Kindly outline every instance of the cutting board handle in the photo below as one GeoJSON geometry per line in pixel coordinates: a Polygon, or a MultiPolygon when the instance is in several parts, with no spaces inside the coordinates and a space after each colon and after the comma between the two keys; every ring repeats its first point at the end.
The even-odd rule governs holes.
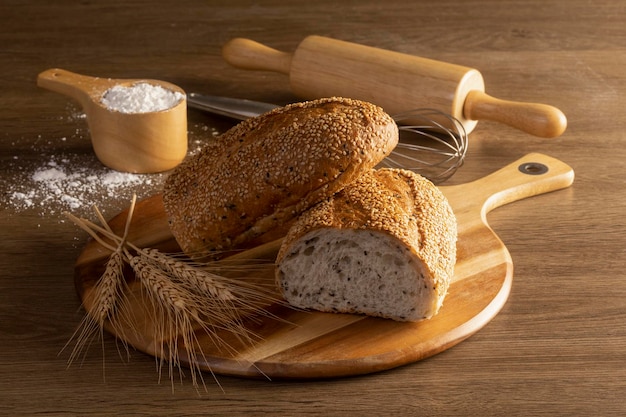
{"type": "Polygon", "coordinates": [[[487,213],[500,206],[526,198],[569,187],[574,181],[574,171],[570,166],[555,158],[538,153],[531,153],[487,176],[465,184],[440,187],[444,193],[453,204],[457,216],[463,216],[466,211],[480,210],[480,216],[483,223],[487,225],[486,218],[487,213]]]}

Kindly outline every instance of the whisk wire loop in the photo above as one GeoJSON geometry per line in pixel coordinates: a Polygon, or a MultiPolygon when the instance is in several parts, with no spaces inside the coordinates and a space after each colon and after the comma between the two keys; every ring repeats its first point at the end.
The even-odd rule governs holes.
{"type": "MultiPolygon", "coordinates": [[[[428,108],[419,108],[398,114],[392,117],[398,125],[400,133],[400,142],[390,155],[382,162],[381,166],[406,169],[416,172],[436,183],[440,183],[450,178],[463,163],[467,150],[468,142],[467,133],[460,121],[451,115],[436,109],[428,108]]],[[[188,105],[209,112],[241,120],[256,116],[279,106],[278,105],[247,100],[190,93],[187,98],[188,105]]]]}
{"type": "Polygon", "coordinates": [[[418,173],[429,179],[434,183],[440,183],[450,178],[463,163],[468,147],[468,139],[466,131],[460,121],[450,115],[435,109],[425,108],[408,111],[392,116],[398,125],[400,136],[400,141],[394,152],[383,161],[382,165],[387,167],[408,169],[418,173]]]}

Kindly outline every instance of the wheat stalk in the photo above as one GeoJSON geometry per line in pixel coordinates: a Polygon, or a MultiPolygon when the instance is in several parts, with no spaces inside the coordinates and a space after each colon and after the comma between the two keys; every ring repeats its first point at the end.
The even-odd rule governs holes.
{"type": "Polygon", "coordinates": [[[188,263],[180,261],[155,249],[146,249],[141,251],[141,255],[145,257],[147,261],[155,262],[159,267],[185,284],[193,291],[199,292],[203,295],[209,296],[221,301],[227,302],[235,300],[236,298],[228,287],[219,276],[195,267],[188,263]]]}
{"type": "Polygon", "coordinates": [[[91,344],[94,338],[98,337],[103,344],[103,332],[105,322],[110,321],[113,328],[123,329],[123,326],[115,325],[117,316],[116,311],[120,297],[123,292],[121,288],[124,281],[123,275],[121,269],[123,262],[120,252],[113,252],[107,262],[105,271],[85,299],[84,305],[91,305],[91,314],[86,314],[81,321],[77,329],[61,351],[63,351],[73,340],[75,343],[68,360],[68,366],[86,353],[85,347],[91,344]]]}
{"type": "MultiPolygon", "coordinates": [[[[96,236],[102,244],[112,250],[105,266],[104,271],[92,289],[85,297],[83,307],[90,305],[89,310],[92,314],[85,314],[78,327],[62,351],[73,341],[76,341],[68,359],[68,367],[78,358],[86,354],[86,346],[90,345],[96,336],[104,344],[103,330],[106,322],[110,323],[112,328],[115,333],[123,336],[124,327],[118,319],[121,315],[117,313],[127,306],[127,299],[123,296],[126,292],[126,283],[123,271],[124,262],[123,247],[130,225],[130,215],[126,222],[124,234],[115,248],[96,236]]],[[[112,233],[110,228],[102,216],[98,208],[94,206],[94,210],[107,230],[112,233]]],[[[74,221],[80,226],[94,235],[83,223],[74,221]]],[[[135,199],[134,197],[131,204],[131,210],[134,209],[135,199]]],[[[123,342],[124,348],[128,356],[127,345],[123,342]]],[[[103,354],[103,374],[105,370],[103,354]]]]}
{"type": "Polygon", "coordinates": [[[276,290],[274,281],[265,286],[257,282],[249,282],[241,278],[246,276],[250,281],[254,281],[255,271],[259,272],[262,268],[273,267],[273,263],[259,263],[259,260],[250,259],[244,264],[222,260],[199,263],[188,258],[180,259],[174,254],[165,254],[154,249],[144,249],[140,253],[151,261],[158,263],[159,267],[168,272],[174,281],[179,282],[190,291],[205,300],[212,300],[209,317],[213,323],[230,323],[229,332],[241,336],[244,343],[249,343],[258,337],[248,331],[241,321],[245,319],[252,319],[256,316],[264,316],[280,321],[284,319],[270,313],[266,308],[272,304],[288,305],[273,294],[276,290]],[[230,278],[223,275],[225,271],[238,277],[230,278]]]}
{"type": "MultiPolygon", "coordinates": [[[[102,339],[103,327],[108,323],[116,335],[125,340],[124,332],[129,328],[136,331],[137,325],[132,317],[129,304],[127,283],[122,269],[125,262],[130,266],[151,310],[159,379],[161,380],[163,368],[167,365],[171,383],[174,388],[174,371],[178,370],[182,379],[181,354],[186,351],[193,385],[197,390],[201,384],[206,389],[200,362],[208,363],[199,341],[197,331],[204,332],[214,345],[235,355],[237,350],[219,335],[225,331],[234,336],[241,343],[250,344],[260,339],[246,327],[244,321],[257,315],[264,315],[279,319],[267,311],[266,307],[278,301],[269,288],[220,275],[219,271],[230,268],[227,263],[213,262],[199,263],[175,254],[167,254],[152,248],[139,248],[127,239],[136,200],[134,196],[129,211],[123,236],[115,235],[98,209],[93,207],[101,225],[66,213],[67,217],[83,229],[96,241],[111,252],[101,276],[85,299],[84,305],[90,307],[87,314],[70,340],[76,340],[76,344],[70,356],[69,364],[81,355],[96,333],[102,339]]],[[[255,267],[252,262],[247,270],[245,265],[231,268],[244,275],[255,267]]],[[[219,384],[212,371],[215,381],[219,384]]]]}
{"type": "Polygon", "coordinates": [[[163,358],[159,362],[159,380],[161,376],[161,371],[163,367],[163,359],[168,364],[170,379],[173,383],[174,368],[181,369],[179,350],[177,339],[179,335],[182,337],[184,346],[188,349],[191,369],[191,376],[193,385],[198,387],[198,375],[204,386],[195,349],[189,349],[198,343],[195,334],[194,323],[202,323],[199,317],[199,308],[202,308],[193,295],[173,283],[171,279],[159,269],[148,263],[140,256],[131,256],[128,261],[136,276],[142,283],[142,287],[148,294],[148,298],[152,303],[154,321],[157,338],[159,358],[163,358]]]}

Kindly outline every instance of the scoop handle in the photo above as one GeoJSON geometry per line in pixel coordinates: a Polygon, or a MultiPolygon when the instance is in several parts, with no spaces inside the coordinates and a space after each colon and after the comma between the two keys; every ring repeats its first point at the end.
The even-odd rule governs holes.
{"type": "Polygon", "coordinates": [[[243,69],[273,71],[289,75],[290,73],[293,54],[277,50],[252,40],[243,38],[234,38],[226,43],[222,49],[222,55],[226,62],[235,67],[243,69]]]}
{"type": "Polygon", "coordinates": [[[113,80],[105,78],[98,78],[74,73],[63,69],[53,68],[40,73],[37,78],[37,86],[66,95],[78,101],[84,108],[95,100],[110,87],[116,83],[113,80]]]}
{"type": "Polygon", "coordinates": [[[539,137],[552,138],[561,135],[567,127],[567,118],[558,108],[545,104],[509,101],[495,98],[481,91],[470,91],[466,98],[463,111],[466,118],[474,120],[489,120],[502,123],[539,137]]]}

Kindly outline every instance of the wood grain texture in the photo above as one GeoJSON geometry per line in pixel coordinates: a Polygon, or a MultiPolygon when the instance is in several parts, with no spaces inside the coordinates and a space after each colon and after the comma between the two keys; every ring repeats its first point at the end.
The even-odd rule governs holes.
{"type": "Polygon", "coordinates": [[[227,42],[222,51],[223,58],[230,64],[238,68],[281,72],[288,75],[291,88],[296,95],[304,99],[313,99],[335,95],[355,98],[376,103],[390,114],[400,114],[418,108],[434,108],[453,116],[462,123],[467,133],[471,133],[478,121],[487,119],[500,122],[540,137],[556,137],[562,134],[567,125],[566,118],[560,110],[546,104],[518,102],[498,99],[485,94],[485,85],[482,75],[475,69],[418,56],[320,36],[313,35],[304,38],[292,54],[279,51],[248,39],[236,38],[227,42]]]}
{"type": "MultiPolygon", "coordinates": [[[[122,415],[153,416],[228,415],[334,415],[527,416],[584,415],[621,416],[626,414],[626,283],[623,258],[626,245],[625,108],[626,86],[626,5],[622,1],[536,0],[314,1],[251,0],[164,2],[148,4],[142,1],[56,2],[6,0],[0,3],[0,193],[0,363],[0,414],[15,416],[122,415]],[[73,283],[74,265],[88,237],[43,206],[20,211],[7,202],[15,184],[49,161],[51,155],[79,158],[94,169],[101,166],[94,156],[85,119],[74,116],[76,109],[66,97],[36,87],[36,76],[43,70],[57,67],[102,77],[162,79],[192,91],[283,104],[295,100],[285,75],[233,69],[221,59],[221,45],[235,37],[252,38],[279,50],[292,51],[304,37],[316,34],[477,68],[485,79],[488,94],[498,98],[551,104],[565,112],[569,127],[559,139],[538,139],[494,122],[481,121],[472,133],[466,163],[446,185],[464,184],[483,177],[506,164],[534,151],[550,155],[569,164],[577,174],[573,187],[520,201],[489,213],[489,223],[509,250],[515,267],[511,293],[502,310],[483,329],[455,347],[417,363],[367,375],[319,381],[272,381],[219,376],[223,390],[208,380],[207,393],[197,394],[186,375],[173,389],[166,381],[159,384],[153,357],[132,351],[120,358],[115,340],[107,335],[102,346],[94,344],[81,363],[66,367],[67,352],[60,352],[83,316],[73,283]]],[[[232,121],[189,110],[189,142],[211,140],[211,129],[226,130],[232,121]]],[[[112,198],[103,196],[100,207],[109,218],[126,207],[131,196],[122,191],[112,198]]]]}
{"type": "MultiPolygon", "coordinates": [[[[197,365],[203,370],[225,375],[291,379],[324,378],[365,374],[392,368],[426,358],[452,347],[484,327],[503,307],[510,293],[513,275],[513,263],[505,246],[487,224],[486,214],[496,207],[528,197],[569,187],[574,179],[574,171],[561,161],[537,153],[528,155],[485,177],[467,184],[441,187],[456,215],[459,229],[458,255],[455,273],[443,307],[434,318],[416,323],[405,323],[356,315],[298,311],[279,305],[267,306],[273,317],[259,317],[245,322],[246,328],[261,339],[252,345],[240,343],[228,332],[217,330],[215,335],[200,330],[196,332],[197,345],[185,345],[181,336],[173,335],[180,350],[180,361],[189,365],[190,351],[200,352],[197,365]],[[226,351],[213,341],[215,336],[228,341],[235,352],[226,351]]],[[[120,318],[125,323],[143,323],[141,327],[128,326],[118,331],[109,328],[115,335],[143,352],[160,357],[165,355],[156,329],[165,327],[153,319],[150,303],[142,294],[132,274],[128,272],[127,281],[131,282],[132,316],[120,318]]],[[[179,252],[170,233],[160,194],[141,202],[136,208],[127,240],[135,245],[179,252]]],[[[103,266],[108,256],[107,250],[96,241],[90,241],[76,263],[76,284],[87,311],[92,313],[91,296],[94,284],[103,273],[103,266]]],[[[267,245],[239,254],[234,264],[244,266],[251,259],[271,262],[261,272],[269,283],[274,281],[273,263],[279,244],[267,245]]],[[[127,209],[111,220],[110,227],[121,236],[129,214],[127,209]]]]}
{"type": "Polygon", "coordinates": [[[78,101],[87,120],[94,152],[102,163],[114,170],[133,173],[156,173],[170,170],[176,167],[187,155],[187,118],[185,93],[180,87],[160,80],[132,79],[117,79],[87,76],[56,68],[41,71],[37,78],[38,86],[63,94],[78,101]],[[128,88],[140,83],[145,83],[173,92],[179,93],[183,97],[172,107],[158,111],[152,111],[137,113],[128,113],[110,109],[101,101],[108,90],[114,87],[123,87],[128,88]]]}

